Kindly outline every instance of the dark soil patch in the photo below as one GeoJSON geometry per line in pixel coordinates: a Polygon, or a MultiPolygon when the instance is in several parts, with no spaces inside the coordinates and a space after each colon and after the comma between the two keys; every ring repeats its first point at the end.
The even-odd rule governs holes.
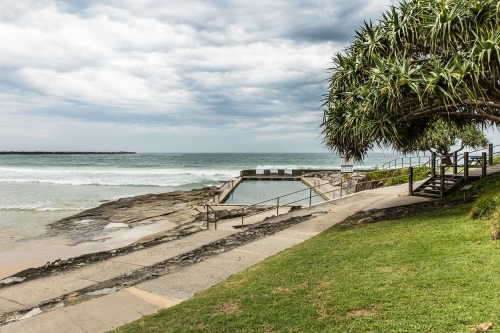
{"type": "MultiPolygon", "coordinates": [[[[365,211],[361,211],[344,220],[339,226],[340,227],[352,226],[378,222],[381,221],[396,220],[414,216],[427,212],[432,212],[441,209],[448,209],[466,203],[462,200],[456,199],[458,200],[434,201],[429,201],[421,203],[404,206],[395,207],[383,209],[376,209],[365,211]]],[[[470,199],[474,200],[475,198],[470,199]]]]}

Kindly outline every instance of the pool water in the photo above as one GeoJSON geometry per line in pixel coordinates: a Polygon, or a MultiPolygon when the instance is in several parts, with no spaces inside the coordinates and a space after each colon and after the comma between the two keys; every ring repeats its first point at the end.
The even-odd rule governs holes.
{"type": "MultiPolygon", "coordinates": [[[[282,205],[291,203],[294,205],[309,205],[310,187],[305,184],[301,181],[275,180],[244,180],[238,185],[224,203],[227,204],[239,204],[250,205],[262,202],[262,205],[276,205],[277,201],[276,197],[285,195],[294,192],[301,191],[299,192],[279,198],[279,204],[282,205]]],[[[312,191],[311,203],[314,204],[326,201],[320,196],[316,192],[312,191]]]]}

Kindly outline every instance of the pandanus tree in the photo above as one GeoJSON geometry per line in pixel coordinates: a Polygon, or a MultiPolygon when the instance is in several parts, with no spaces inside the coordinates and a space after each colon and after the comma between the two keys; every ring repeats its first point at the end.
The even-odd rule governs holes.
{"type": "Polygon", "coordinates": [[[463,125],[459,127],[455,124],[444,120],[440,118],[435,118],[431,123],[424,131],[424,132],[413,141],[404,147],[395,147],[400,151],[406,154],[426,151],[442,156],[442,163],[448,165],[452,164],[451,154],[460,152],[466,147],[474,149],[487,147],[488,141],[483,132],[473,123],[463,125]]]}
{"type": "Polygon", "coordinates": [[[324,118],[321,125],[324,143],[333,152],[360,160],[375,146],[406,152],[439,119],[443,122],[457,127],[476,126],[483,128],[500,125],[500,1],[493,0],[405,0],[384,13],[376,23],[366,22],[358,28],[349,46],[332,58],[333,65],[330,71],[329,88],[324,100],[324,118]]]}

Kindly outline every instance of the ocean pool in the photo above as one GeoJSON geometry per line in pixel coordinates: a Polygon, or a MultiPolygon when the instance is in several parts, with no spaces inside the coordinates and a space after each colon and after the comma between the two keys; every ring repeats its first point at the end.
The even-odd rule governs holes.
{"type": "MultiPolygon", "coordinates": [[[[244,180],[239,184],[229,196],[224,203],[226,204],[245,205],[250,205],[262,202],[262,205],[276,205],[277,202],[276,197],[281,196],[279,200],[280,205],[288,204],[292,203],[294,205],[309,205],[310,187],[305,184],[301,181],[285,180],[244,180]],[[299,191],[300,192],[282,197],[284,195],[299,191]]],[[[324,202],[325,200],[315,192],[311,190],[312,194],[311,203],[314,204],[324,202]]]]}

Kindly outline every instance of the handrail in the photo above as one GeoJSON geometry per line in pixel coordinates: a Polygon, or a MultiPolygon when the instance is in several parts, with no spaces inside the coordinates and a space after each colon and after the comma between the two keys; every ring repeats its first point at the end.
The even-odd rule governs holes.
{"type": "Polygon", "coordinates": [[[429,161],[432,157],[430,156],[425,155],[425,151],[423,156],[418,155],[414,156],[405,156],[397,158],[394,159],[385,163],[381,166],[381,169],[386,170],[391,170],[391,164],[395,163],[394,164],[394,168],[392,169],[398,169],[400,165],[402,169],[403,167],[404,169],[405,164],[411,166],[417,166],[421,165],[420,160],[422,158],[428,158],[429,161]],[[412,160],[413,158],[417,159],[418,157],[418,163],[414,165],[412,165],[412,160]],[[409,163],[406,163],[403,161],[409,159],[409,163]],[[401,164],[398,164],[397,161],[398,161],[401,160],[401,164]],[[388,165],[388,167],[385,166],[388,165]]]}
{"type": "Polygon", "coordinates": [[[207,211],[207,231],[209,228],[209,222],[210,224],[209,215],[209,208],[214,214],[215,231],[216,229],[217,231],[217,217],[218,219],[217,213],[208,203],[203,206],[206,207],[207,211]]]}

